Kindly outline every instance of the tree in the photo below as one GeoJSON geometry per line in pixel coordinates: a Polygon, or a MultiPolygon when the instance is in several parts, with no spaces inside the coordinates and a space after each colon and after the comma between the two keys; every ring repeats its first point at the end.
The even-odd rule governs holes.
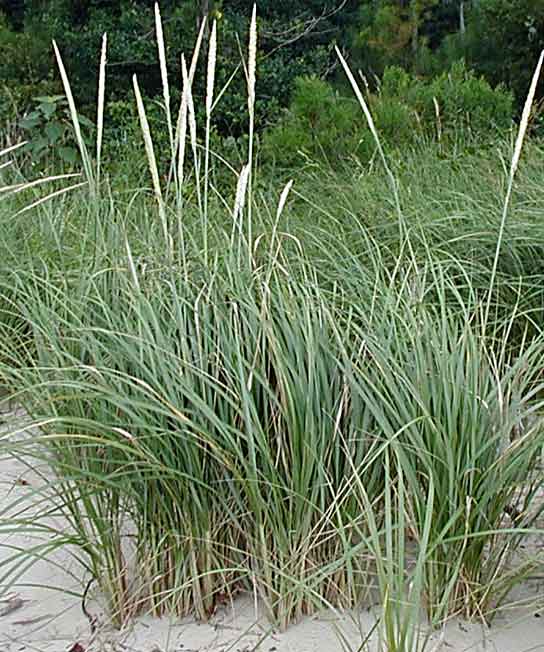
{"type": "MultiPolygon", "coordinates": [[[[493,84],[504,83],[513,90],[520,106],[524,101],[538,57],[544,46],[544,3],[540,0],[474,0],[468,6],[466,12],[466,33],[457,37],[458,50],[466,59],[468,64],[486,77],[493,84]]],[[[540,98],[544,95],[540,84],[540,98]]]]}
{"type": "MultiPolygon", "coordinates": [[[[30,37],[40,34],[40,75],[44,62],[54,72],[51,54],[51,39],[57,40],[80,104],[92,110],[95,101],[99,46],[102,33],[108,31],[108,96],[111,101],[132,98],[132,74],[137,73],[141,87],[149,97],[160,95],[161,79],[154,36],[154,0],[1,0],[11,30],[6,35],[13,49],[26,41],[12,31],[17,29],[30,37]]],[[[258,116],[261,125],[274,120],[282,106],[288,105],[295,78],[304,75],[328,76],[336,61],[333,44],[347,45],[345,34],[360,0],[258,0],[259,53],[258,116]]],[[[246,100],[245,82],[240,56],[240,44],[246,42],[254,0],[183,0],[161,0],[160,4],[167,47],[168,66],[173,80],[180,79],[180,55],[183,48],[188,55],[204,17],[217,20],[219,43],[216,80],[219,87],[239,66],[239,72],[216,112],[216,126],[225,134],[240,135],[245,122],[246,100]]],[[[20,86],[24,68],[11,66],[2,79],[9,86],[20,86]]],[[[198,107],[205,92],[202,75],[198,75],[195,90],[198,107]]],[[[173,83],[173,95],[179,97],[179,85],[173,83]]],[[[0,70],[7,70],[8,62],[0,63],[0,70]]],[[[13,60],[23,60],[24,49],[13,60]]]]}
{"type": "Polygon", "coordinates": [[[359,27],[354,39],[355,52],[359,55],[360,66],[379,75],[387,65],[400,65],[405,68],[417,70],[420,54],[428,49],[431,44],[434,48],[442,37],[441,31],[436,29],[437,17],[442,17],[445,0],[368,0],[360,5],[359,27]]]}

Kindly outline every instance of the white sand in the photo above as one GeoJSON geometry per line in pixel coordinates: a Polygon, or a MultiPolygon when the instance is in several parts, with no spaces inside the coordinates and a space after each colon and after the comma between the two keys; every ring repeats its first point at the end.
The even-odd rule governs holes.
{"type": "MultiPolygon", "coordinates": [[[[24,572],[0,603],[0,652],[251,652],[347,652],[339,637],[340,630],[353,651],[359,650],[364,635],[370,631],[375,621],[370,612],[343,615],[324,613],[318,618],[308,618],[289,628],[287,632],[278,633],[258,614],[250,597],[243,597],[216,613],[209,623],[200,624],[190,619],[181,620],[140,617],[121,632],[108,625],[107,617],[97,604],[90,602],[87,609],[97,618],[98,627],[92,635],[89,622],[81,608],[81,596],[85,582],[80,565],[70,554],[67,546],[49,555],[47,560],[39,560],[24,572]]],[[[444,631],[433,634],[428,646],[429,652],[441,651],[544,652],[544,580],[535,579],[522,586],[515,599],[531,605],[506,609],[496,617],[491,628],[456,620],[449,623],[444,631]]],[[[39,479],[39,475],[30,473],[22,462],[4,453],[0,458],[0,590],[9,557],[15,547],[27,548],[37,542],[18,532],[7,534],[5,530],[9,514],[5,509],[20,497],[19,509],[31,503],[33,490],[39,479]]],[[[23,415],[4,415],[10,426],[23,415]]]]}

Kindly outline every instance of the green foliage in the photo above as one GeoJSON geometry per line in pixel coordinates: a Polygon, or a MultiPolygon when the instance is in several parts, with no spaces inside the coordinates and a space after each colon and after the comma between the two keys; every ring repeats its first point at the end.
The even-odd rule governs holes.
{"type": "Polygon", "coordinates": [[[410,43],[414,29],[414,25],[409,8],[386,0],[375,3],[362,3],[358,22],[360,27],[354,38],[354,46],[365,70],[381,73],[387,65],[408,65],[410,58],[410,43]]]}
{"type": "Polygon", "coordinates": [[[442,0],[432,4],[424,14],[420,27],[420,33],[429,49],[434,52],[448,35],[458,32],[460,28],[461,3],[465,12],[470,3],[465,0],[442,0]]]}
{"type": "MultiPolygon", "coordinates": [[[[110,88],[108,101],[132,100],[132,75],[136,73],[144,94],[152,98],[160,93],[161,83],[156,57],[153,2],[145,0],[75,3],[63,0],[45,3],[26,4],[23,20],[20,12],[10,17],[10,24],[0,28],[0,46],[5,55],[0,62],[0,76],[11,90],[23,82],[32,88],[28,97],[45,94],[34,86],[53,69],[50,43],[53,38],[58,41],[74,90],[84,111],[95,104],[98,44],[104,31],[109,33],[108,75],[110,88]]],[[[256,123],[258,129],[276,120],[282,107],[288,103],[295,77],[326,72],[333,60],[332,44],[343,37],[340,31],[357,2],[350,0],[340,13],[324,16],[322,2],[264,3],[259,4],[259,82],[257,86],[256,123]],[[317,20],[315,29],[309,28],[317,20]]],[[[186,43],[193,43],[202,17],[201,12],[208,6],[210,21],[216,20],[220,45],[216,81],[219,88],[226,84],[233,73],[237,72],[221,105],[215,113],[214,121],[220,134],[237,138],[246,130],[247,118],[246,83],[238,45],[246,40],[252,3],[233,3],[224,12],[220,2],[211,1],[206,3],[160,2],[166,41],[170,44],[167,52],[168,68],[180,79],[180,57],[186,43]]],[[[204,107],[205,75],[200,75],[194,89],[196,107],[204,107]]],[[[172,80],[174,88],[180,85],[172,80]]]]}
{"type": "MultiPolygon", "coordinates": [[[[399,148],[413,144],[419,139],[438,139],[443,143],[465,141],[481,142],[510,127],[513,114],[513,96],[503,87],[492,88],[486,80],[467,70],[463,62],[458,62],[448,71],[431,80],[426,80],[410,74],[399,67],[386,67],[377,92],[368,97],[377,127],[388,146],[399,148]]],[[[359,107],[351,98],[341,97],[328,82],[315,78],[298,78],[289,110],[277,124],[265,133],[262,153],[265,160],[272,159],[284,166],[298,165],[305,159],[336,162],[356,156],[365,163],[373,151],[372,141],[359,107]]]]}
{"type": "Polygon", "coordinates": [[[28,85],[38,83],[41,79],[49,77],[51,73],[53,60],[51,53],[50,43],[46,29],[36,27],[33,31],[15,32],[7,25],[0,12],[0,46],[3,54],[0,60],[0,77],[4,83],[14,81],[28,85]]]}
{"type": "MultiPolygon", "coordinates": [[[[461,54],[466,58],[468,65],[483,75],[493,84],[503,83],[514,92],[517,102],[521,106],[525,99],[539,54],[544,48],[544,3],[533,0],[487,0],[483,2],[474,2],[466,18],[467,30],[465,36],[458,34],[447,39],[442,48],[443,53],[457,56],[461,54]]],[[[542,97],[544,91],[540,90],[538,95],[542,97]]]]}
{"type": "MultiPolygon", "coordinates": [[[[379,99],[375,103],[378,124],[393,130],[396,125],[389,120],[383,123],[380,118],[392,111],[391,104],[397,103],[410,110],[414,119],[412,127],[427,135],[441,131],[441,136],[453,135],[457,137],[484,139],[498,130],[509,128],[513,115],[513,96],[502,86],[493,89],[488,82],[467,69],[463,62],[458,62],[448,71],[431,80],[420,79],[407,73],[399,68],[390,68],[385,71],[380,87],[379,99]]],[[[398,127],[403,132],[403,125],[399,122],[398,127]]]]}
{"type": "Polygon", "coordinates": [[[0,50],[2,54],[0,61],[0,128],[5,127],[7,123],[16,121],[31,105],[35,96],[57,93],[60,86],[53,78],[54,67],[50,41],[44,30],[37,29],[26,32],[15,32],[7,24],[0,12],[0,50]]]}
{"type": "Polygon", "coordinates": [[[354,54],[365,71],[381,75],[387,66],[399,65],[407,69],[419,70],[420,58],[427,53],[430,40],[430,27],[441,4],[436,0],[413,0],[409,2],[399,2],[395,0],[378,0],[374,2],[363,2],[360,6],[357,27],[353,32],[352,45],[354,54]]]}
{"type": "Polygon", "coordinates": [[[292,101],[288,110],[275,126],[268,130],[264,136],[262,153],[265,160],[273,160],[280,164],[286,166],[299,164],[303,161],[325,159],[332,163],[348,159],[355,155],[368,155],[371,142],[364,124],[364,119],[357,104],[353,99],[340,96],[330,84],[316,77],[303,77],[296,80],[292,101]]]}
{"type": "Polygon", "coordinates": [[[446,117],[446,126],[453,129],[466,127],[476,135],[484,136],[491,130],[508,128],[511,124],[513,113],[513,95],[502,85],[494,88],[483,78],[468,70],[463,63],[459,62],[453,65],[449,73],[445,73],[433,80],[429,85],[429,91],[437,100],[446,117]]]}
{"type": "MultiPolygon", "coordinates": [[[[332,49],[335,43],[345,48],[370,79],[393,65],[430,76],[449,69],[461,57],[494,85],[503,82],[522,100],[533,68],[530,64],[544,45],[544,4],[529,0],[491,0],[487,2],[465,2],[466,35],[458,35],[460,1],[415,0],[400,3],[392,0],[365,1],[349,0],[336,12],[317,1],[276,2],[267,0],[259,4],[259,72],[256,103],[256,127],[259,132],[280,120],[276,136],[288,144],[301,137],[302,151],[312,152],[316,145],[302,141],[303,122],[287,120],[282,112],[290,103],[296,79],[315,75],[327,80],[337,61],[332,49]]],[[[137,73],[144,95],[152,99],[160,93],[160,75],[156,60],[156,43],[152,35],[154,27],[153,2],[145,0],[71,2],[58,0],[50,2],[28,2],[10,6],[0,20],[0,78],[5,86],[0,92],[0,124],[12,122],[15,109],[20,116],[31,107],[33,97],[59,93],[59,81],[52,73],[51,38],[57,38],[83,113],[90,113],[96,94],[97,49],[103,31],[109,34],[108,78],[109,86],[108,102],[132,102],[131,74],[137,73]]],[[[179,62],[184,43],[193,42],[205,9],[217,24],[220,45],[216,73],[217,88],[229,84],[229,90],[214,111],[214,124],[219,137],[237,140],[245,135],[247,122],[246,82],[238,44],[246,39],[252,2],[234,1],[224,6],[222,2],[181,3],[165,0],[161,5],[172,86],[173,105],[179,100],[179,62]]],[[[386,130],[397,120],[403,133],[407,109],[390,106],[381,109],[386,130]]],[[[205,75],[199,75],[194,90],[196,111],[204,111],[205,75]]],[[[335,111],[334,121],[351,114],[346,106],[335,111]]],[[[340,146],[348,157],[354,142],[340,146]]],[[[472,129],[486,121],[472,119],[472,129]]],[[[436,123],[434,111],[429,112],[432,125],[436,123]]],[[[329,157],[327,142],[320,143],[329,157]]]]}
{"type": "Polygon", "coordinates": [[[413,0],[401,3],[394,0],[378,0],[361,4],[357,24],[352,33],[352,54],[365,73],[381,75],[388,66],[395,65],[428,76],[447,70],[459,59],[465,59],[469,68],[484,76],[491,85],[503,84],[514,93],[518,106],[523,103],[537,59],[544,46],[544,3],[533,0],[502,0],[468,1],[452,0],[446,3],[433,0],[413,0]],[[466,31],[461,31],[461,21],[466,31]],[[465,10],[461,15],[461,4],[465,10]]]}
{"type": "MultiPolygon", "coordinates": [[[[64,95],[34,97],[36,103],[35,108],[24,116],[19,122],[19,126],[25,135],[28,142],[22,149],[28,153],[32,166],[43,166],[47,159],[57,155],[63,163],[69,167],[73,167],[80,159],[75,139],[67,100],[64,95]]],[[[94,127],[93,123],[84,116],[79,114],[80,124],[86,129],[88,145],[90,132],[94,127]]]]}

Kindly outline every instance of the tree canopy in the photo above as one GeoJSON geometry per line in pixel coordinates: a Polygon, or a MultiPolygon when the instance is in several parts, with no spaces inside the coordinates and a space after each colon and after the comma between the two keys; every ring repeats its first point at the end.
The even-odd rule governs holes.
{"type": "MultiPolygon", "coordinates": [[[[297,79],[311,75],[333,82],[341,79],[333,46],[338,45],[352,64],[371,80],[381,75],[387,66],[397,65],[418,76],[431,77],[448,70],[454,62],[464,58],[466,65],[495,85],[502,82],[512,90],[521,105],[540,50],[544,47],[544,2],[537,0],[332,0],[258,0],[259,46],[258,122],[262,126],[274,122],[290,100],[297,79]]],[[[107,30],[109,38],[108,70],[110,101],[121,101],[131,94],[131,75],[137,73],[143,90],[152,98],[160,89],[160,72],[156,63],[153,0],[0,0],[0,46],[4,55],[0,61],[0,81],[3,104],[24,111],[35,96],[60,91],[52,55],[51,40],[56,39],[66,61],[78,97],[83,105],[94,105],[100,36],[107,30]]],[[[219,38],[218,84],[227,82],[240,63],[254,0],[163,0],[160,4],[168,47],[169,69],[179,75],[180,53],[190,51],[204,15],[217,22],[219,38]]],[[[243,73],[235,76],[217,119],[218,130],[238,136],[245,121],[245,95],[243,73]]]]}

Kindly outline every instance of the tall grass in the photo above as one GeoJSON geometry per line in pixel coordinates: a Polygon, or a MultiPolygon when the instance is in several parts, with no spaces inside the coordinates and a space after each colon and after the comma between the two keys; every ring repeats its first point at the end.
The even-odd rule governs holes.
{"type": "Polygon", "coordinates": [[[451,613],[476,617],[497,606],[517,579],[508,565],[525,533],[538,519],[543,506],[533,502],[535,492],[541,485],[539,468],[542,440],[539,421],[532,418],[542,410],[540,372],[543,351],[540,341],[519,352],[516,360],[510,359],[504,349],[508,333],[506,324],[499,342],[482,333],[476,316],[472,317],[464,304],[458,306],[460,317],[444,305],[426,307],[424,302],[416,307],[404,305],[400,317],[397,306],[385,315],[390,331],[377,329],[379,335],[368,345],[372,363],[359,374],[359,391],[383,432],[393,443],[399,474],[403,475],[409,497],[409,528],[417,543],[425,539],[427,550],[424,565],[423,593],[427,611],[433,622],[440,623],[451,613]],[[430,533],[425,536],[422,526],[430,517],[430,533]],[[516,513],[514,524],[507,516],[516,513]],[[429,495],[435,495],[430,508],[429,495]]]}
{"type": "MultiPolygon", "coordinates": [[[[156,8],[157,41],[171,154],[168,186],[163,188],[143,99],[135,77],[134,87],[155,202],[134,198],[119,216],[121,202],[112,195],[108,226],[81,222],[87,245],[54,261],[38,261],[31,251],[0,279],[0,377],[42,431],[35,439],[15,445],[18,454],[46,460],[55,474],[43,489],[69,524],[69,541],[78,544],[86,571],[109,599],[112,616],[120,623],[145,610],[210,617],[219,602],[242,591],[252,591],[280,627],[320,609],[379,604],[381,649],[410,651],[426,648],[421,626],[425,618],[438,627],[454,613],[487,618],[537,561],[515,557],[524,535],[537,529],[541,512],[542,366],[544,351],[540,317],[515,294],[516,279],[525,284],[523,261],[516,259],[509,281],[501,278],[491,236],[481,261],[472,255],[481,235],[445,224],[442,241],[422,199],[416,219],[407,210],[402,184],[382,152],[397,219],[392,231],[389,212],[371,226],[348,205],[350,225],[326,209],[326,197],[305,201],[291,181],[263,205],[256,193],[253,144],[241,172],[232,178],[233,197],[216,196],[210,180],[215,159],[209,147],[214,101],[215,27],[209,42],[203,178],[192,88],[202,31],[189,69],[182,57],[183,85],[177,123],[172,120],[160,14],[156,8]],[[289,216],[303,210],[320,215],[321,224],[287,231],[289,216]],[[185,199],[186,139],[192,151],[195,200],[185,199]],[[488,319],[492,291],[497,308],[495,319],[488,319]]],[[[248,90],[251,122],[254,118],[257,37],[254,11],[249,35],[248,90]]],[[[82,152],[91,205],[97,206],[100,172],[82,152]]],[[[36,527],[25,514],[2,521],[3,529],[36,527]]],[[[63,225],[51,221],[59,252],[66,252],[63,225]]],[[[14,555],[1,583],[15,579],[21,555],[14,555]]],[[[357,93],[379,147],[380,141],[361,93],[357,93]]],[[[99,103],[103,108],[105,64],[101,65],[99,103]]]]}

